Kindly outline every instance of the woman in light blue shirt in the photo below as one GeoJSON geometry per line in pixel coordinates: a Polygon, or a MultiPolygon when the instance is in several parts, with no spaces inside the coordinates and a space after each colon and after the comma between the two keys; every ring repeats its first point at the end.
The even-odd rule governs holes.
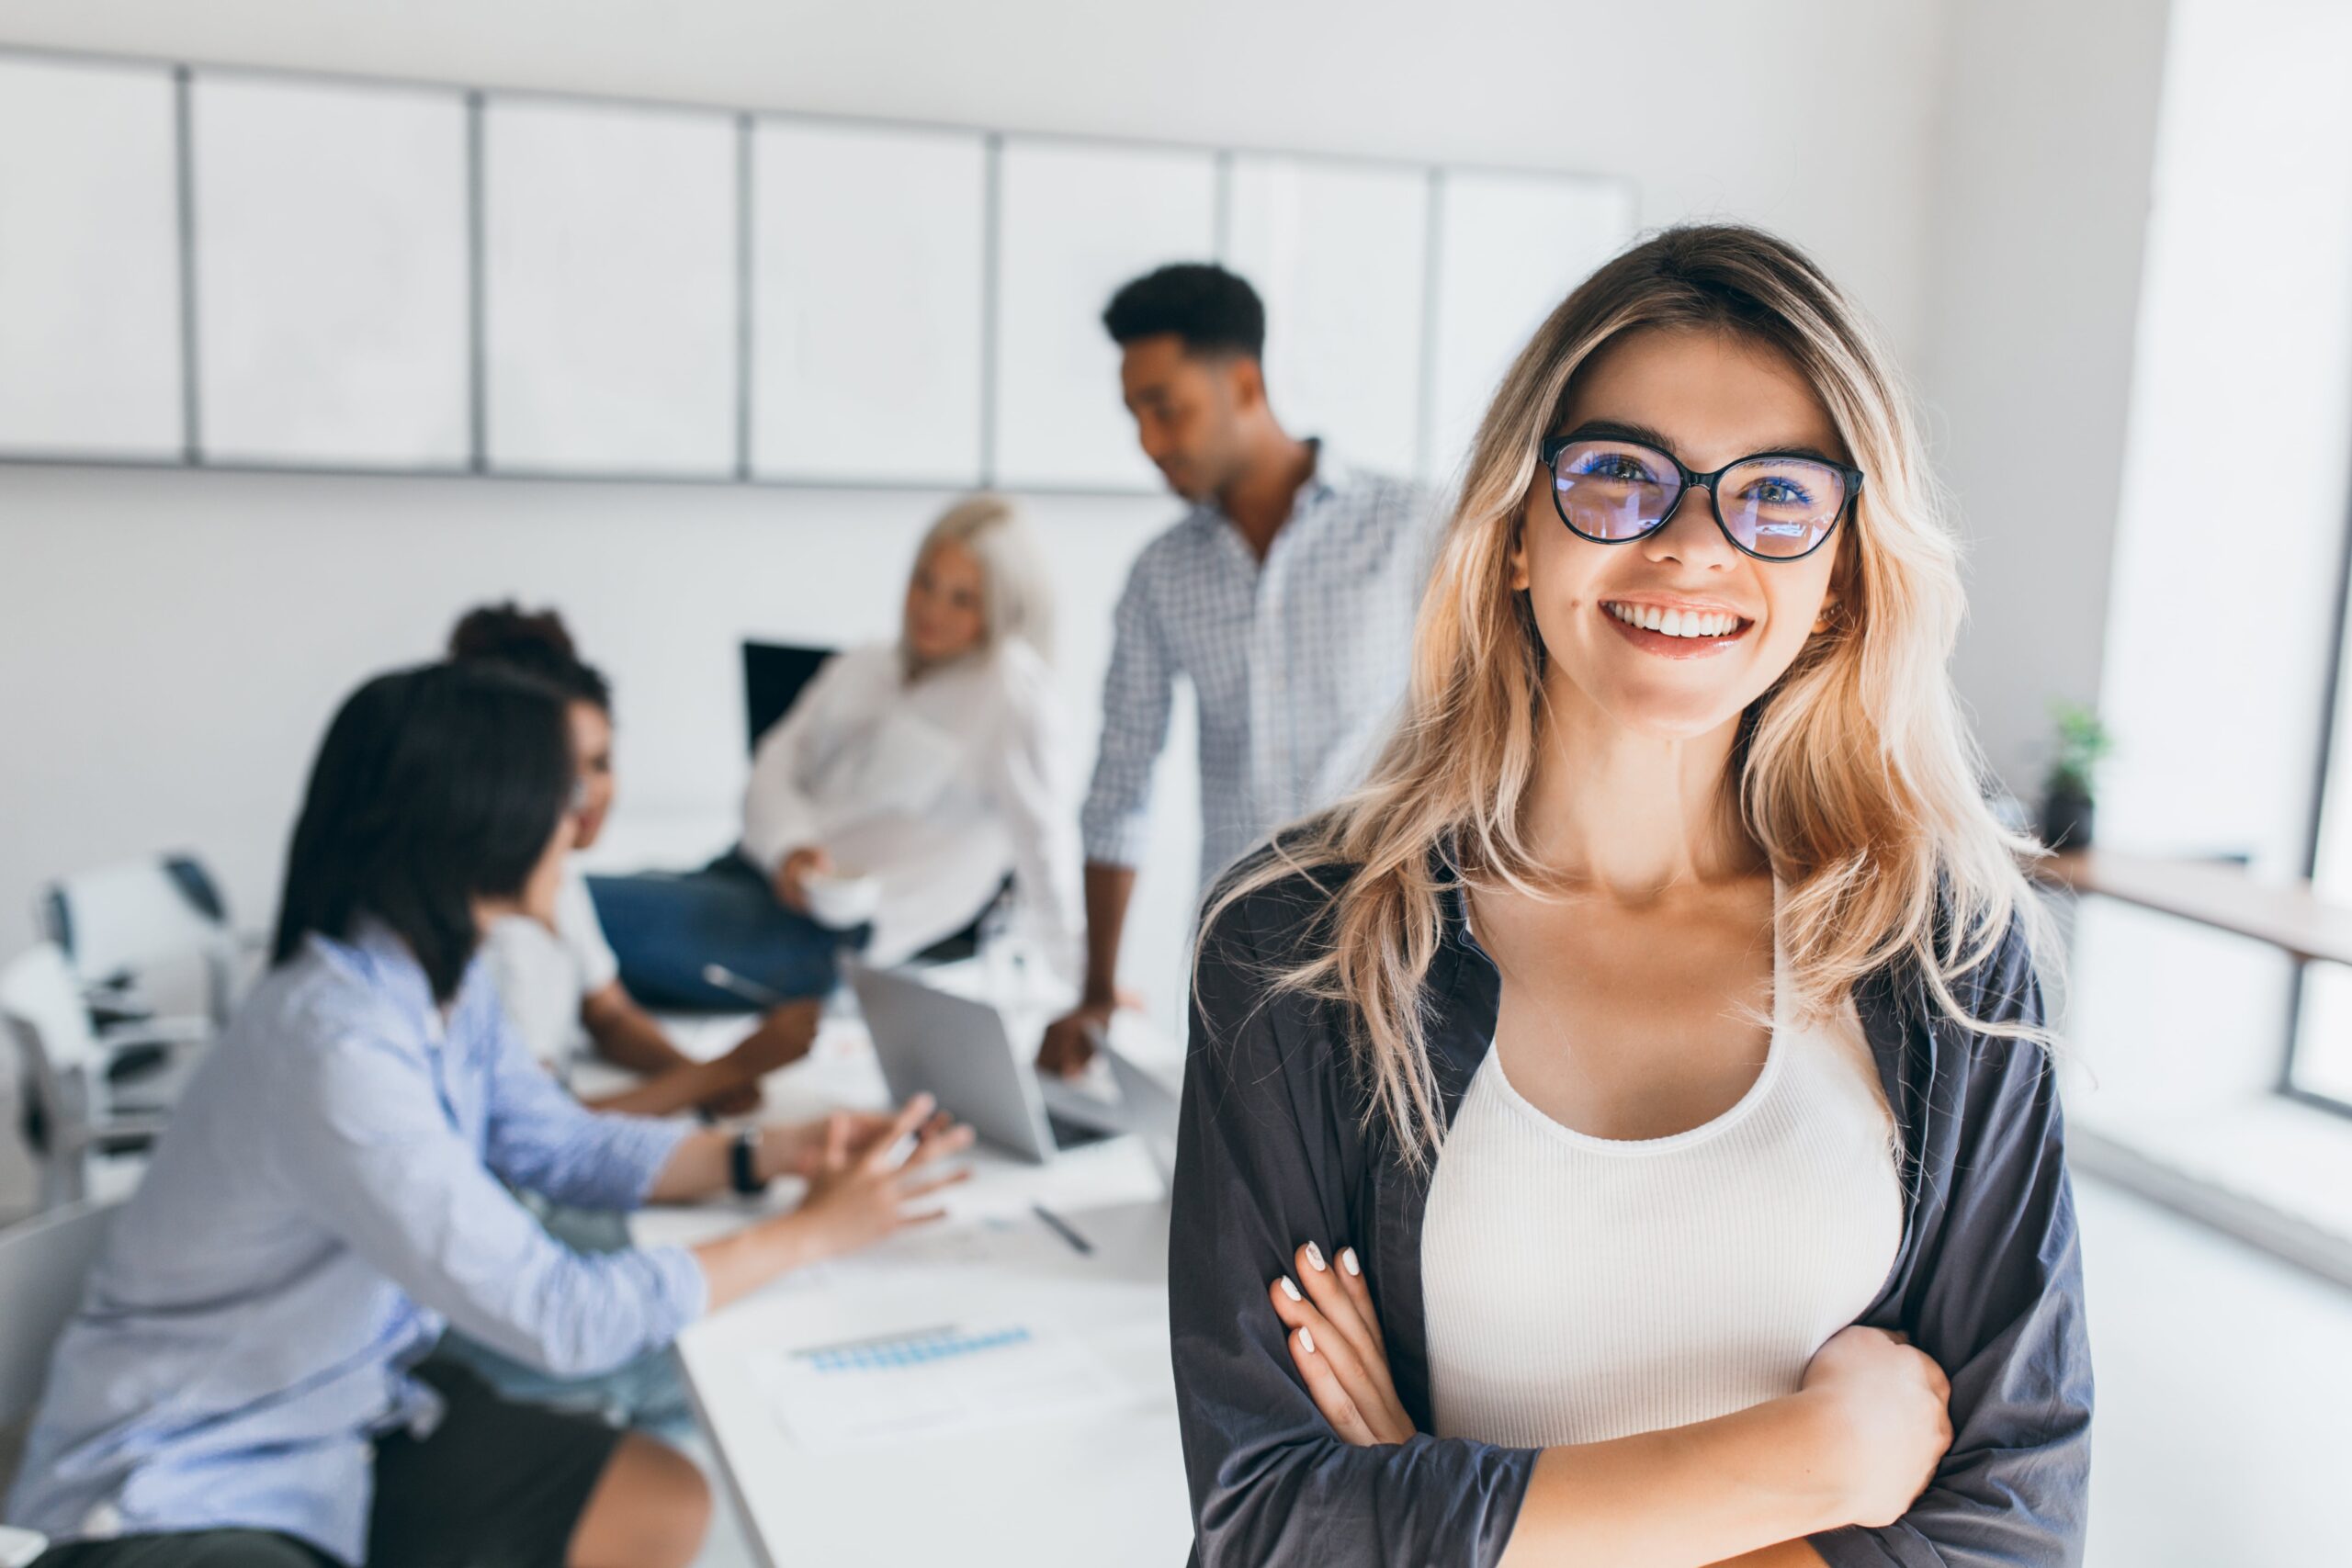
{"type": "Polygon", "coordinates": [[[371,680],[342,707],[322,748],[290,851],[273,966],[190,1086],[137,1194],[118,1213],[78,1311],[58,1348],[6,1517],[59,1540],[40,1568],[214,1564],[637,1568],[690,1561],[707,1520],[707,1490],[692,1463],[650,1438],[582,1417],[506,1403],[459,1370],[413,1371],[447,1325],[560,1375],[598,1373],[671,1339],[685,1324],[792,1268],[865,1244],[922,1216],[908,1206],[948,1181],[932,1165],[969,1141],[918,1101],[895,1117],[849,1117],[736,1135],[585,1110],[556,1086],[514,1035],[476,950],[489,919],[545,909],[571,846],[574,770],[560,694],[500,671],[437,665],[371,680]],[[578,1255],[547,1235],[507,1186],[579,1205],[628,1208],[791,1172],[811,1180],[799,1208],[703,1247],[578,1255]],[[919,1149],[903,1166],[887,1156],[908,1132],[919,1149]]]}

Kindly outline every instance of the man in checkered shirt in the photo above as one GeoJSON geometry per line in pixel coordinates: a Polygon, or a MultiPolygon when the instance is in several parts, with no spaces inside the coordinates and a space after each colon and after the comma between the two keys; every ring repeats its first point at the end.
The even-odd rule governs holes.
{"type": "Polygon", "coordinates": [[[1439,520],[1430,496],[1414,484],[1356,468],[1282,428],[1270,406],[1261,367],[1264,308],[1246,280],[1214,265],[1167,265],[1120,288],[1103,313],[1104,326],[1123,349],[1121,385],[1145,452],[1193,510],[1142,551],[1117,607],[1098,761],[1083,811],[1088,974],[1079,1007],[1047,1029],[1039,1061],[1046,1070],[1071,1074],[1084,1066],[1116,1006],[1116,962],[1122,928],[1147,834],[1151,772],[1165,743],[1175,679],[1192,682],[1198,711],[1203,886],[1278,826],[1329,804],[1362,777],[1404,694],[1414,620],[1439,520]]]}

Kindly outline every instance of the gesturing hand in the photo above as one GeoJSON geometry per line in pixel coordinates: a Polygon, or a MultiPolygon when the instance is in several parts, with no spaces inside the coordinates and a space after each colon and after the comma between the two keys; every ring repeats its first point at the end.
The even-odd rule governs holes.
{"type": "Polygon", "coordinates": [[[1340,1247],[1334,1263],[1311,1241],[1295,1252],[1294,1271],[1268,1287],[1276,1315],[1290,1330],[1287,1342],[1293,1359],[1317,1405],[1338,1436],[1355,1447],[1403,1443],[1416,1431],[1396,1396],[1380,1329],[1358,1256],[1351,1247],[1340,1247]]]}
{"type": "Polygon", "coordinates": [[[1044,1035],[1036,1065],[1041,1072],[1062,1077],[1073,1077],[1081,1073],[1095,1055],[1097,1039],[1107,1034],[1115,1007],[1114,1003],[1084,1003],[1068,1014],[1050,1022],[1044,1035]]]}
{"type": "MultiPolygon", "coordinates": [[[[814,1182],[836,1173],[847,1164],[878,1148],[888,1149],[899,1140],[901,1111],[879,1113],[840,1109],[812,1122],[771,1124],[765,1131],[762,1146],[763,1177],[793,1176],[814,1182]]],[[[920,1135],[945,1134],[956,1125],[945,1112],[935,1112],[917,1130],[920,1135]]]]}
{"type": "Polygon", "coordinates": [[[1050,1022],[1045,1033],[1037,1060],[1038,1068],[1045,1073],[1067,1078],[1082,1073],[1095,1055],[1098,1043],[1108,1038],[1114,1014],[1120,1010],[1140,1011],[1146,1005],[1142,995],[1129,988],[1118,987],[1110,1001],[1084,1001],[1066,1015],[1050,1022]]]}
{"type": "Polygon", "coordinates": [[[943,1208],[910,1211],[907,1205],[969,1178],[969,1168],[937,1173],[929,1168],[940,1160],[971,1146],[973,1132],[935,1113],[932,1097],[918,1094],[894,1119],[838,1112],[823,1123],[825,1144],[805,1173],[810,1183],[808,1197],[793,1215],[807,1230],[815,1257],[838,1256],[880,1241],[902,1227],[933,1222],[944,1216],[943,1208]],[[890,1157],[896,1145],[910,1135],[917,1139],[913,1152],[900,1164],[890,1157]]]}

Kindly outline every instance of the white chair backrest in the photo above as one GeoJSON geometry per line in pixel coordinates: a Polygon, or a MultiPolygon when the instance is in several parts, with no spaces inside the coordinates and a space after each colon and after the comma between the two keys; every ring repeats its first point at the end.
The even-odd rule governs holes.
{"type": "Polygon", "coordinates": [[[0,1427],[13,1426],[31,1416],[40,1395],[52,1347],[80,1302],[83,1288],[119,1200],[81,1201],[0,1230],[0,1427]]]}
{"type": "Polygon", "coordinates": [[[96,1042],[76,976],[62,950],[53,942],[36,944],[0,970],[0,1016],[11,1025],[20,1045],[35,1056],[35,1066],[60,1076],[90,1065],[97,1051],[96,1042]]]}
{"type": "MultiPolygon", "coordinates": [[[[39,1406],[55,1344],[76,1309],[119,1200],[79,1201],[0,1230],[0,1496],[12,1485],[21,1455],[25,1431],[39,1406]]],[[[30,1561],[40,1555],[40,1538],[0,1527],[0,1563],[30,1561]]]]}
{"type": "MultiPolygon", "coordinates": [[[[45,889],[38,904],[42,933],[65,951],[76,974],[86,983],[105,982],[119,976],[141,976],[158,970],[201,961],[212,973],[208,984],[224,985],[236,953],[236,942],[214,879],[201,863],[184,854],[123,862],[62,877],[45,889]]],[[[225,1006],[225,996],[211,999],[225,1006]]]]}

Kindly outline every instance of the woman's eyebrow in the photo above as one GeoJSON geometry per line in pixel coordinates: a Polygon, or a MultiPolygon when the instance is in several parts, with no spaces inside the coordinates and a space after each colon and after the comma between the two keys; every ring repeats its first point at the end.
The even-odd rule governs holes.
{"type": "Polygon", "coordinates": [[[1670,454],[1676,453],[1674,446],[1664,434],[1647,426],[1630,422],[1611,420],[1588,420],[1569,433],[1568,440],[1597,437],[1619,439],[1650,446],[1670,454]]]}
{"type": "MultiPolygon", "coordinates": [[[[1633,441],[1680,457],[1674,445],[1663,433],[1637,423],[1612,420],[1592,420],[1582,423],[1570,432],[1567,439],[1605,438],[1633,441]]],[[[1845,461],[1807,442],[1792,441],[1765,445],[1752,449],[1756,452],[1804,457],[1835,467],[1843,466],[1845,461]]]]}

